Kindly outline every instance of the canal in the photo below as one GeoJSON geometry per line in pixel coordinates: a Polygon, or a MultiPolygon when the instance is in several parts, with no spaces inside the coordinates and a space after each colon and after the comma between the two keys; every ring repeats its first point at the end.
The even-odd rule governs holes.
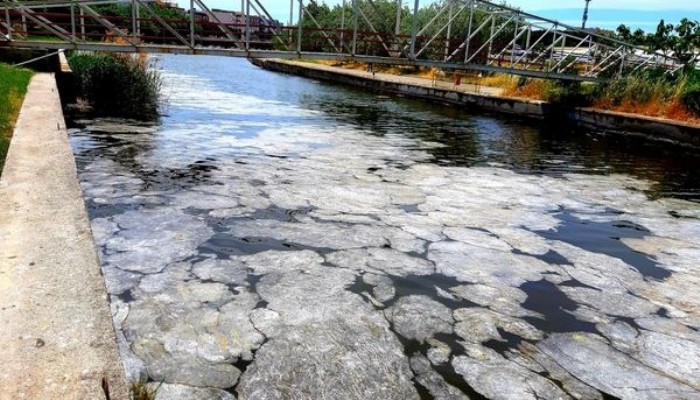
{"type": "Polygon", "coordinates": [[[551,124],[523,121],[362,92],[349,88],[261,70],[243,60],[208,57],[164,56],[157,62],[164,75],[165,115],[156,126],[125,121],[74,119],[70,133],[80,179],[102,265],[124,366],[130,379],[152,382],[160,399],[507,399],[700,398],[700,160],[696,150],[646,141],[636,137],[596,135],[551,124]]]}

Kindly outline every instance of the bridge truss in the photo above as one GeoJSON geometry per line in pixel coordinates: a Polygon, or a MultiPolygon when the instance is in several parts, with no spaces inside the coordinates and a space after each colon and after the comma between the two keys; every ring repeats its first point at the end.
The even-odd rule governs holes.
{"type": "Polygon", "coordinates": [[[311,58],[384,64],[425,66],[447,69],[507,73],[521,76],[581,81],[596,81],[646,68],[661,68],[671,71],[684,67],[679,61],[663,54],[653,53],[591,30],[582,29],[484,0],[446,0],[428,5],[432,12],[421,14],[420,0],[414,0],[411,8],[402,6],[401,0],[343,0],[342,6],[337,6],[333,18],[314,0],[290,0],[289,21],[281,24],[271,16],[262,0],[241,0],[240,8],[230,13],[210,9],[202,0],[187,0],[186,8],[150,0],[3,0],[0,4],[0,47],[89,50],[96,51],[220,55],[242,57],[311,58]],[[430,15],[430,20],[421,19],[421,15],[430,15]],[[163,8],[171,9],[165,17],[163,8]]]}

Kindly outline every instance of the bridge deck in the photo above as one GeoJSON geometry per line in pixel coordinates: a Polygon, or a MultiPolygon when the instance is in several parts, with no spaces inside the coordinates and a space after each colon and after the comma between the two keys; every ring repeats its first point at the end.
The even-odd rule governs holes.
{"type": "Polygon", "coordinates": [[[0,47],[126,52],[210,55],[256,58],[311,58],[345,60],[382,64],[408,65],[504,73],[530,77],[580,81],[601,81],[613,76],[648,68],[661,68],[673,71],[684,66],[678,60],[602,35],[483,0],[455,0],[439,6],[428,22],[418,22],[419,0],[415,1],[409,28],[401,26],[401,10],[397,10],[395,28],[386,27],[395,17],[379,9],[372,0],[353,0],[352,6],[344,5],[342,20],[318,21],[320,12],[314,2],[305,5],[303,0],[290,0],[291,13],[289,23],[285,25],[272,18],[260,0],[244,0],[241,12],[212,10],[201,0],[190,0],[189,10],[146,0],[39,0],[35,1],[5,0],[0,6],[0,47]],[[298,5],[297,22],[293,23],[294,5],[298,5]]]}

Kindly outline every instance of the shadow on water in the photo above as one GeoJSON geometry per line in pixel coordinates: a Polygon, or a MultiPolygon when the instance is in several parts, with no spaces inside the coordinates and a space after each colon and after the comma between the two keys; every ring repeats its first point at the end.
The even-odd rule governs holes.
{"type": "Polygon", "coordinates": [[[671,272],[661,267],[653,257],[635,250],[626,245],[621,239],[641,239],[650,234],[649,230],[642,226],[626,221],[615,220],[602,222],[582,219],[570,212],[563,210],[555,214],[561,222],[555,230],[539,231],[534,232],[547,239],[561,241],[576,246],[585,250],[606,255],[617,258],[639,271],[646,278],[651,278],[657,280],[663,280],[671,276],[671,272]]]}
{"type": "Polygon", "coordinates": [[[580,305],[567,297],[565,293],[556,285],[544,279],[538,281],[532,281],[523,283],[519,288],[527,294],[527,298],[522,305],[523,308],[539,313],[543,317],[524,317],[523,319],[527,321],[537,328],[547,333],[562,332],[585,332],[598,333],[595,324],[577,319],[573,313],[580,305]]]}

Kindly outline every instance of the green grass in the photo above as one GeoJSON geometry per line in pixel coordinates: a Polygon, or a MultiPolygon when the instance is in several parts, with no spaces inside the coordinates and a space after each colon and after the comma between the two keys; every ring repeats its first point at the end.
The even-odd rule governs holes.
{"type": "Polygon", "coordinates": [[[0,174],[2,170],[17,116],[19,113],[30,80],[33,74],[31,70],[12,67],[6,64],[0,63],[0,174]]]}

